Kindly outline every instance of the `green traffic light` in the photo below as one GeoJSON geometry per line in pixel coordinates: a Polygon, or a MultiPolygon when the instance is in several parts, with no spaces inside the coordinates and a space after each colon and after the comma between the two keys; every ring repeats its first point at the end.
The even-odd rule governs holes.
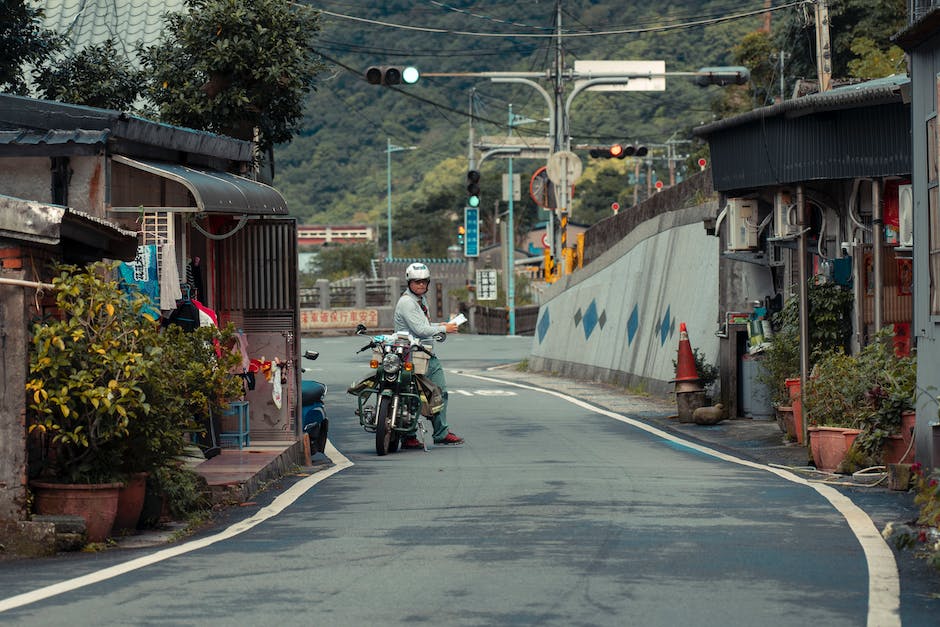
{"type": "Polygon", "coordinates": [[[473,207],[475,207],[474,208],[479,206],[480,201],[479,197],[474,195],[475,196],[470,196],[468,199],[468,206],[473,207]]]}
{"type": "Polygon", "coordinates": [[[407,84],[414,84],[418,82],[420,75],[418,69],[412,66],[407,66],[402,69],[402,81],[407,84]]]}

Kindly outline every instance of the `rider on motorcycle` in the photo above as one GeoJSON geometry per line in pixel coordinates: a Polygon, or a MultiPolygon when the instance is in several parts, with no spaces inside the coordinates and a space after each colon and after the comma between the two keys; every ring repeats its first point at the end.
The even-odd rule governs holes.
{"type": "MultiPolygon", "coordinates": [[[[406,332],[417,338],[430,340],[434,334],[442,332],[457,333],[458,325],[452,322],[431,324],[425,297],[430,281],[430,271],[424,263],[413,263],[406,268],[405,276],[408,286],[397,303],[394,315],[395,332],[406,332]]],[[[450,431],[446,418],[447,401],[448,397],[444,371],[437,357],[431,355],[425,376],[440,388],[443,404],[442,410],[432,416],[433,438],[435,444],[444,445],[459,445],[465,441],[450,431]]],[[[421,442],[415,437],[409,437],[401,444],[405,448],[422,448],[421,442]]]]}

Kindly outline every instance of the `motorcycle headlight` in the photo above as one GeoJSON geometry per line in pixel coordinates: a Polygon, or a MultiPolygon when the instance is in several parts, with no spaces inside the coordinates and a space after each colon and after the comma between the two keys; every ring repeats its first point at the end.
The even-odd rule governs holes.
{"type": "Polygon", "coordinates": [[[382,364],[383,369],[386,373],[393,374],[397,373],[401,368],[401,360],[397,355],[389,353],[384,356],[382,364]]]}

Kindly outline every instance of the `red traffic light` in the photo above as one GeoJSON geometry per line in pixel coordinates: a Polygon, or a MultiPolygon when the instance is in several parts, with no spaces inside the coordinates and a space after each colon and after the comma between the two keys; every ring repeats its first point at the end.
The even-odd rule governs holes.
{"type": "Polygon", "coordinates": [[[590,148],[589,153],[592,158],[604,158],[608,159],[612,158],[623,159],[627,156],[633,154],[632,146],[625,147],[620,144],[614,144],[610,146],[601,147],[599,146],[590,148]]]}

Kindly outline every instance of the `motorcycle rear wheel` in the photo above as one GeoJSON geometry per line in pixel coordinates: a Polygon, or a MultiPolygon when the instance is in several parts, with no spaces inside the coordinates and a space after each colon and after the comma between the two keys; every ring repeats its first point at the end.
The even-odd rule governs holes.
{"type": "Polygon", "coordinates": [[[386,396],[382,396],[379,402],[376,415],[376,449],[377,455],[382,456],[386,455],[389,451],[392,437],[391,420],[392,418],[391,413],[392,399],[386,396]]]}

